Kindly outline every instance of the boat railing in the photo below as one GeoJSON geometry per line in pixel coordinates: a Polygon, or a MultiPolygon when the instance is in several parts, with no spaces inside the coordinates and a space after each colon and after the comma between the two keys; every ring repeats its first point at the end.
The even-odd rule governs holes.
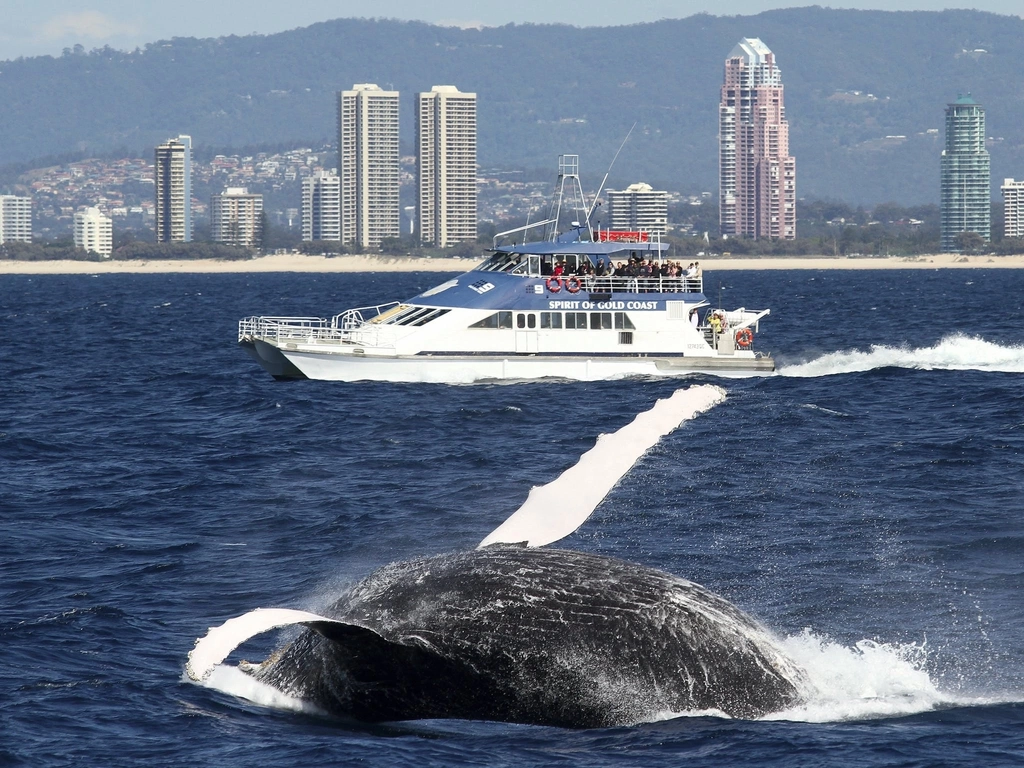
{"type": "Polygon", "coordinates": [[[604,276],[584,275],[563,277],[562,284],[571,289],[574,285],[571,281],[575,280],[582,290],[592,293],[703,293],[702,277],[682,277],[604,276]]]}
{"type": "Polygon", "coordinates": [[[259,340],[269,341],[279,345],[290,343],[334,343],[381,344],[393,335],[393,328],[372,321],[399,307],[399,302],[392,302],[388,304],[347,310],[330,319],[311,317],[279,317],[255,316],[242,319],[239,323],[238,338],[239,342],[259,340]]]}
{"type": "Polygon", "coordinates": [[[239,320],[238,341],[251,341],[255,339],[264,339],[279,342],[329,338],[338,336],[338,331],[331,326],[326,319],[313,317],[284,317],[254,316],[239,320]]]}
{"type": "Polygon", "coordinates": [[[343,331],[349,331],[356,330],[388,313],[393,311],[400,306],[400,302],[394,301],[385,304],[349,309],[335,316],[332,320],[333,327],[343,331]]]}

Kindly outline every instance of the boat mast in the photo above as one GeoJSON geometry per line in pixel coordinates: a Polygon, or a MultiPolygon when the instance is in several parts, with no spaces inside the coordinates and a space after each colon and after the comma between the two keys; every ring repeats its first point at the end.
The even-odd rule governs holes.
{"type": "Polygon", "coordinates": [[[593,232],[589,218],[589,213],[579,176],[579,155],[559,155],[557,193],[552,202],[551,212],[548,218],[551,224],[548,240],[553,241],[557,239],[563,201],[567,194],[571,197],[571,209],[566,205],[567,209],[572,211],[571,228],[582,229],[584,225],[588,232],[591,242],[593,242],[593,232]],[[568,194],[566,188],[568,183],[568,194]]]}

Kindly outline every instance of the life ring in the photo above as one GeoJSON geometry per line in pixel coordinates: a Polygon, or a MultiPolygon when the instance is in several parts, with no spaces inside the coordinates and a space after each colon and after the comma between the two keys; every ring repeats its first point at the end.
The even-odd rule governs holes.
{"type": "Polygon", "coordinates": [[[579,292],[582,286],[582,284],[578,277],[572,276],[565,280],[565,287],[567,292],[575,294],[579,292]]]}
{"type": "Polygon", "coordinates": [[[751,346],[753,341],[753,334],[750,328],[742,328],[736,332],[735,338],[737,345],[743,348],[747,348],[751,346]]]}
{"type": "Polygon", "coordinates": [[[562,284],[562,280],[557,277],[550,277],[546,282],[547,290],[553,293],[557,293],[561,290],[562,284]]]}

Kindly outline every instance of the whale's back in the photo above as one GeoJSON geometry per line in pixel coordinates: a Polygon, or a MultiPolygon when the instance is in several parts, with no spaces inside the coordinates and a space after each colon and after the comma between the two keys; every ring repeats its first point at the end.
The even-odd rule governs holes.
{"type": "Polygon", "coordinates": [[[763,627],[726,600],[693,583],[656,570],[615,559],[566,550],[499,546],[387,565],[357,584],[326,611],[327,616],[345,623],[308,631],[256,673],[263,679],[331,710],[369,721],[449,717],[574,726],[628,725],[671,712],[716,711],[744,719],[783,709],[799,700],[802,676],[763,627]]]}

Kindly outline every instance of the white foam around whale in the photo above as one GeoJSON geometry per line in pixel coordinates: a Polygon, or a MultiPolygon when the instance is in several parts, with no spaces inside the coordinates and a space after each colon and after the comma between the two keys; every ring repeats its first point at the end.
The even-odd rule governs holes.
{"type": "Polygon", "coordinates": [[[481,542],[480,547],[498,543],[525,543],[532,547],[544,546],[571,534],[583,524],[615,485],[647,450],[685,421],[711,408],[725,399],[725,391],[718,386],[700,385],[678,390],[671,397],[656,401],[654,406],[614,433],[599,436],[595,446],[581,456],[579,461],[550,483],[532,489],[525,503],[502,524],[481,542]]]}
{"type": "Polygon", "coordinates": [[[768,715],[765,719],[819,723],[869,720],[904,716],[951,707],[978,706],[1021,701],[1020,692],[986,695],[947,692],[939,687],[930,671],[930,650],[926,642],[883,642],[865,639],[848,646],[807,629],[782,641],[783,650],[806,672],[809,684],[806,701],[796,707],[768,715]]]}

